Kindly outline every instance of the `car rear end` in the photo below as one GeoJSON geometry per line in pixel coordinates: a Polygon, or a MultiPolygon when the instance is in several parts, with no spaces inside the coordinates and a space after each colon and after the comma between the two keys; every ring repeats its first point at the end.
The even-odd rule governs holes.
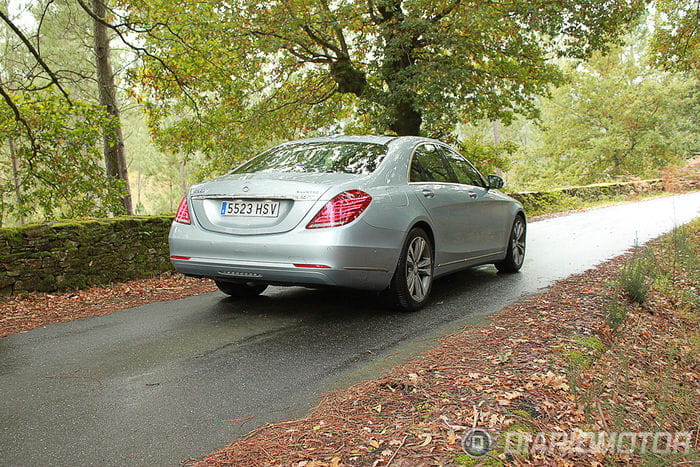
{"type": "Polygon", "coordinates": [[[372,177],[365,173],[319,173],[263,171],[247,174],[244,167],[243,173],[233,173],[194,187],[182,201],[169,236],[171,259],[176,269],[187,275],[234,282],[256,282],[289,285],[324,285],[376,290],[385,289],[390,282],[403,232],[386,230],[366,223],[361,219],[368,209],[381,208],[380,199],[373,199],[372,177]]]}

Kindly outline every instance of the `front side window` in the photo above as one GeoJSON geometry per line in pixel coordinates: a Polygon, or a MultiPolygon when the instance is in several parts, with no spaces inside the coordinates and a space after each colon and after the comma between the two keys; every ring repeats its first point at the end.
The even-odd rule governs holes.
{"type": "Polygon", "coordinates": [[[459,154],[449,148],[443,148],[443,151],[448,162],[452,168],[456,175],[458,183],[463,184],[481,187],[484,187],[484,182],[479,172],[459,154]]]}
{"type": "Polygon", "coordinates": [[[316,173],[344,173],[360,175],[372,173],[379,165],[386,155],[387,148],[383,145],[370,143],[346,142],[324,142],[320,143],[303,143],[283,145],[271,149],[247,162],[235,169],[230,173],[283,172],[316,173]]]}
{"type": "Polygon", "coordinates": [[[411,162],[410,177],[410,182],[441,182],[452,183],[456,182],[456,178],[439,149],[434,144],[422,144],[415,149],[411,162]]]}

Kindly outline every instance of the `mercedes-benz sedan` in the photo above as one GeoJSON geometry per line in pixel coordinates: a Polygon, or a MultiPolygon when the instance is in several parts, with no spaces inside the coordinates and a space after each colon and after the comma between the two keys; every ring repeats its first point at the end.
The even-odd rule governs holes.
{"type": "Polygon", "coordinates": [[[218,178],[192,187],[180,204],[169,236],[171,260],[177,270],[188,276],[212,278],[221,291],[233,296],[248,297],[260,294],[269,285],[339,286],[383,292],[395,305],[404,310],[417,310],[427,302],[435,278],[470,266],[492,263],[502,272],[518,272],[524,260],[527,221],[520,203],[500,192],[504,180],[492,174],[485,179],[461,154],[440,141],[418,137],[364,136],[339,136],[294,141],[274,147],[218,178]]]}

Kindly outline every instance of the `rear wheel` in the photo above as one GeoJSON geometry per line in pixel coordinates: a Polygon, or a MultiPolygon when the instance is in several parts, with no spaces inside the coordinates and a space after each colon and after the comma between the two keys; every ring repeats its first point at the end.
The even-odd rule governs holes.
{"type": "Polygon", "coordinates": [[[402,249],[398,264],[388,292],[389,298],[396,307],[404,311],[415,311],[421,308],[427,301],[432,287],[433,277],[433,248],[429,237],[425,231],[419,228],[414,228],[410,232],[402,249]]]}
{"type": "Polygon", "coordinates": [[[215,283],[220,290],[229,296],[242,298],[253,297],[259,295],[267,288],[267,284],[245,283],[234,283],[215,280],[215,283]]]}
{"type": "Polygon", "coordinates": [[[502,261],[494,263],[497,269],[501,272],[513,273],[519,271],[524,261],[526,245],[526,224],[524,219],[521,215],[517,215],[514,221],[509,239],[506,258],[502,261]]]}

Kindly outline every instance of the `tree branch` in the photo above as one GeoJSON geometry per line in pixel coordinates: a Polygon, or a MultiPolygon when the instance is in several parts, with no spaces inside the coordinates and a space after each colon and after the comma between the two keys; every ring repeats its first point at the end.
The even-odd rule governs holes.
{"type": "Polygon", "coordinates": [[[36,38],[37,44],[36,48],[38,53],[40,53],[40,45],[41,29],[48,10],[51,5],[52,5],[54,0],[49,0],[44,7],[37,27],[37,33],[36,38]]]}
{"type": "Polygon", "coordinates": [[[342,50],[333,44],[327,39],[323,38],[312,30],[307,24],[302,26],[302,30],[315,42],[319,45],[327,49],[329,49],[335,52],[336,56],[343,56],[342,50]]]}
{"type": "Polygon", "coordinates": [[[61,85],[53,71],[48,66],[41,57],[36,49],[22,32],[1,9],[0,11],[0,17],[20,39],[34,57],[38,63],[50,77],[52,82],[54,83],[64,96],[68,102],[72,106],[72,102],[68,94],[61,85]]]}
{"type": "Polygon", "coordinates": [[[142,54],[156,61],[167,71],[172,75],[184,95],[192,104],[195,112],[199,120],[201,121],[201,116],[197,102],[188,91],[186,86],[177,73],[161,58],[153,54],[143,47],[135,45],[128,41],[125,37],[123,32],[119,30],[119,28],[95,14],[89,6],[85,4],[83,0],[76,0],[82,9],[93,19],[104,25],[115,32],[123,44],[124,44],[135,52],[142,54]]]}
{"type": "Polygon", "coordinates": [[[431,18],[430,19],[431,22],[436,23],[443,19],[445,17],[452,13],[460,4],[462,0],[454,0],[451,4],[447,6],[439,13],[431,18]]]}
{"type": "Polygon", "coordinates": [[[336,34],[338,40],[341,46],[342,54],[345,57],[349,58],[349,50],[343,32],[342,27],[339,26],[337,19],[330,9],[328,4],[326,0],[319,0],[332,22],[332,27],[336,34]]]}
{"type": "Polygon", "coordinates": [[[33,155],[37,155],[39,149],[31,127],[27,120],[23,117],[17,106],[14,102],[9,94],[7,93],[2,85],[0,85],[0,94],[3,98],[6,103],[12,111],[15,120],[19,123],[25,128],[27,136],[31,144],[32,148],[33,155]]]}

